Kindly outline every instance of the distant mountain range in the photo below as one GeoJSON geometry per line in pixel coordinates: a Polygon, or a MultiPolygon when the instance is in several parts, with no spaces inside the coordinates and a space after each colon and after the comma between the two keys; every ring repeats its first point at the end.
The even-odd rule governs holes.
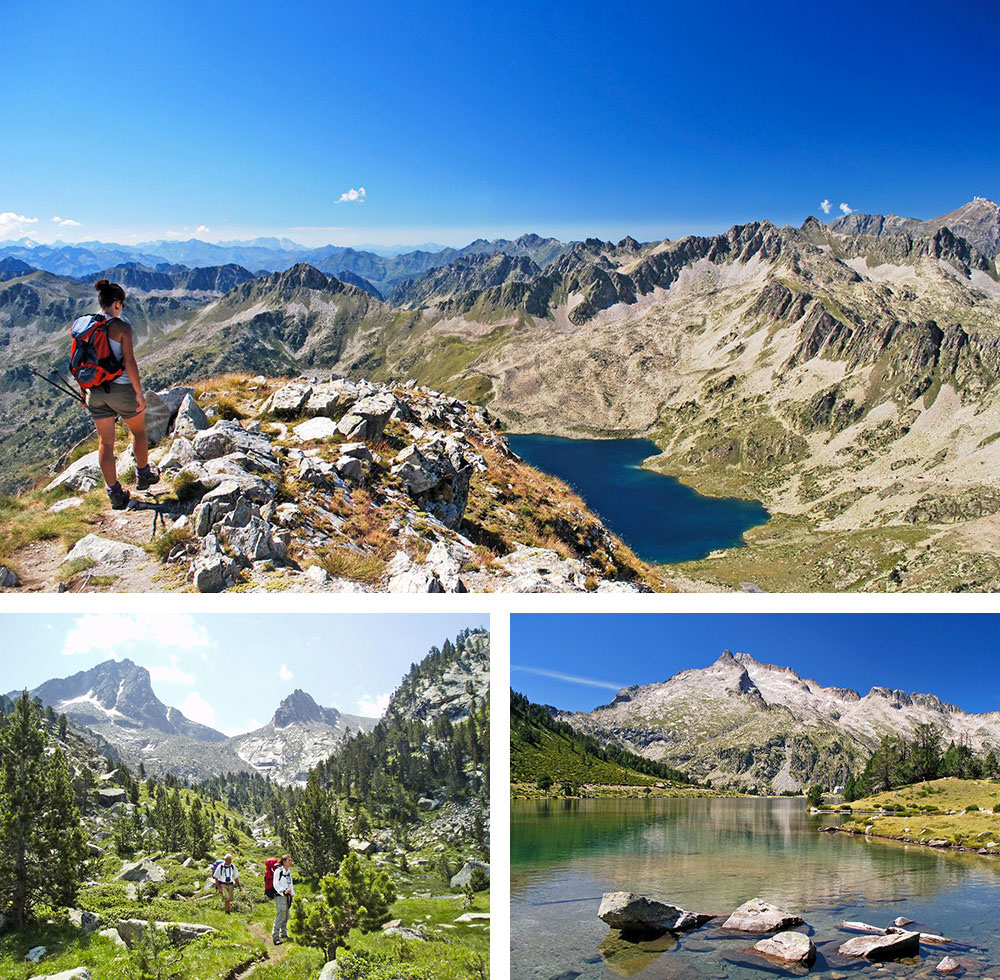
{"type": "Polygon", "coordinates": [[[252,732],[232,737],[186,718],[178,708],[164,706],[153,692],[148,670],[127,659],[107,661],[66,678],[49,680],[30,692],[59,713],[65,713],[73,722],[103,737],[133,768],[141,761],[149,772],[160,775],[166,772],[194,780],[229,772],[255,771],[284,784],[304,781],[309,768],[332,753],[349,731],[370,731],[379,719],[352,715],[318,705],[309,695],[298,689],[282,700],[269,724],[252,732]]]}
{"type": "Polygon", "coordinates": [[[817,783],[832,786],[843,784],[849,773],[858,774],[884,735],[911,735],[918,724],[936,725],[945,741],[966,742],[976,749],[1000,747],[1000,712],[970,714],[932,694],[916,694],[875,686],[865,696],[850,688],[824,687],[799,675],[794,669],[759,662],[750,654],[725,652],[707,668],[683,670],[664,682],[623,688],[611,702],[588,712],[555,714],[578,731],[680,769],[700,780],[711,779],[714,786],[782,792],[817,783]]]}
{"type": "MultiPolygon", "coordinates": [[[[48,680],[29,692],[85,730],[97,735],[134,769],[141,760],[148,772],[162,776],[166,772],[195,781],[224,773],[257,772],[281,784],[304,783],[310,769],[333,754],[350,732],[370,732],[380,719],[355,715],[319,705],[307,692],[297,689],[281,701],[269,723],[253,731],[231,737],[187,718],[178,708],[165,706],[155,695],[148,670],[128,659],[106,661],[69,677],[48,680]]],[[[489,696],[489,633],[471,632],[458,649],[448,641],[441,652],[436,649],[412,668],[391,697],[387,712],[428,722],[445,715],[455,722],[466,717],[473,700],[489,696]]],[[[15,690],[6,696],[13,701],[21,694],[15,690]]]]}
{"type": "MultiPolygon", "coordinates": [[[[775,519],[748,534],[749,545],[683,570],[685,575],[735,589],[745,581],[767,590],[1000,590],[1000,549],[981,545],[1000,538],[1000,275],[996,262],[1000,206],[978,199],[933,221],[855,214],[827,225],[810,217],[799,228],[754,221],[719,234],[643,244],[632,238],[564,243],[535,235],[390,256],[329,246],[302,255],[285,241],[218,246],[171,242],[172,255],[113,256],[113,247],[92,258],[130,284],[128,313],[138,333],[141,366],[150,385],[187,384],[223,373],[365,377],[377,381],[409,380],[488,406],[511,431],[603,438],[648,437],[661,451],[645,465],[681,478],[702,492],[761,500],[775,519]],[[258,275],[265,251],[282,267],[258,275]],[[181,260],[215,263],[192,269],[181,260]]],[[[20,487],[90,430],[88,419],[29,372],[65,368],[67,323],[95,305],[89,279],[37,269],[51,248],[0,247],[0,415],[12,422],[0,423],[0,491],[20,487]]]]}

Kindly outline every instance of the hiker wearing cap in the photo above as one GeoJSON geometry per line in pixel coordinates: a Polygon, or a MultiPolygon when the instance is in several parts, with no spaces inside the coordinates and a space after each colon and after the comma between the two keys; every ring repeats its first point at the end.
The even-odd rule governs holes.
{"type": "Polygon", "coordinates": [[[125,290],[118,284],[103,278],[95,284],[102,312],[77,318],[72,326],[73,347],[71,354],[70,370],[82,389],[99,438],[99,465],[107,486],[107,493],[113,509],[123,509],[129,502],[130,494],[118,481],[115,453],[116,420],[120,417],[130,431],[137,470],[136,490],[142,491],[157,483],[160,477],[157,469],[149,464],[145,416],[146,404],[134,351],[132,326],[122,315],[126,299],[125,290]]]}
{"type": "Polygon", "coordinates": [[[276,893],[275,898],[276,913],[272,931],[272,938],[274,945],[281,945],[283,941],[288,940],[287,926],[294,889],[291,872],[292,859],[289,854],[283,855],[274,871],[273,888],[276,893]]]}
{"type": "Polygon", "coordinates": [[[224,902],[224,908],[226,915],[230,914],[231,903],[234,895],[234,888],[242,888],[239,873],[233,862],[233,856],[227,853],[223,862],[216,867],[213,876],[216,880],[224,902]]]}

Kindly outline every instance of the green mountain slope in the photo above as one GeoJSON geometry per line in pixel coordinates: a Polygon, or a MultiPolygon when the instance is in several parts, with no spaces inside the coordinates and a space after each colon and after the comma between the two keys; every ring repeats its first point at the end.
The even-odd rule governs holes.
{"type": "Polygon", "coordinates": [[[535,784],[547,782],[546,777],[554,784],[565,783],[629,787],[676,786],[697,787],[696,783],[677,770],[613,746],[604,746],[594,738],[574,731],[568,724],[556,720],[545,707],[531,703],[526,697],[511,690],[511,784],[535,784]]]}

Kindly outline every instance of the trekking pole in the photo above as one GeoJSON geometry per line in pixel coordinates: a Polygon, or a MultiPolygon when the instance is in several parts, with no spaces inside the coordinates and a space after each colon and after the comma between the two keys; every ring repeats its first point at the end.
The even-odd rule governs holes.
{"type": "MultiPolygon", "coordinates": [[[[51,377],[42,374],[34,369],[29,367],[30,373],[51,385],[59,391],[70,396],[84,405],[86,405],[86,401],[84,397],[68,388],[61,385],[52,380],[51,377]]],[[[57,375],[62,382],[62,375],[57,375]]],[[[52,374],[58,373],[53,370],[52,374]]]]}

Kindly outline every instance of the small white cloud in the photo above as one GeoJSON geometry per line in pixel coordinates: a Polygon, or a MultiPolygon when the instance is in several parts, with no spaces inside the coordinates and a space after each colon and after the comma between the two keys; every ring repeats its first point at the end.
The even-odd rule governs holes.
{"type": "Polygon", "coordinates": [[[847,203],[842,202],[839,204],[839,208],[844,215],[848,215],[854,212],[855,209],[851,208],[847,203]]]}
{"type": "Polygon", "coordinates": [[[820,202],[819,206],[825,214],[830,214],[832,206],[830,199],[825,199],[820,202]]]}
{"type": "Polygon", "coordinates": [[[185,651],[213,649],[216,644],[204,626],[199,625],[190,615],[154,615],[134,616],[123,614],[99,614],[91,613],[80,616],[66,633],[62,651],[64,655],[86,654],[97,651],[116,658],[136,650],[143,651],[150,646],[185,651]]]}
{"type": "Polygon", "coordinates": [[[195,230],[195,235],[202,235],[206,234],[210,232],[210,228],[204,224],[200,224],[195,230]]]}
{"type": "Polygon", "coordinates": [[[291,680],[293,676],[293,672],[284,664],[281,664],[279,671],[279,676],[283,681],[287,681],[291,680]]]}
{"type": "Polygon", "coordinates": [[[58,215],[51,218],[51,222],[55,223],[61,227],[79,227],[81,223],[72,219],[59,217],[58,215]]]}
{"type": "Polygon", "coordinates": [[[366,189],[362,185],[357,188],[351,188],[346,192],[342,193],[336,203],[363,203],[366,197],[366,189]]]}
{"type": "Polygon", "coordinates": [[[213,728],[216,721],[216,713],[213,707],[204,700],[197,691],[194,691],[177,707],[188,719],[213,728]]]}
{"type": "Polygon", "coordinates": [[[357,701],[357,710],[360,715],[368,717],[378,717],[383,715],[388,706],[391,695],[390,691],[385,693],[373,696],[365,694],[357,701]]]}
{"type": "Polygon", "coordinates": [[[29,217],[12,212],[0,212],[0,238],[6,238],[23,237],[33,224],[38,224],[38,218],[29,217]]]}
{"type": "Polygon", "coordinates": [[[227,737],[232,737],[256,730],[262,727],[261,723],[256,718],[251,718],[243,725],[239,725],[228,728],[221,729],[227,737]]]}
{"type": "Polygon", "coordinates": [[[170,662],[169,666],[158,665],[147,668],[153,681],[161,681],[165,683],[177,683],[191,686],[196,682],[193,674],[181,670],[178,665],[178,658],[177,654],[171,654],[169,658],[170,662]]]}

